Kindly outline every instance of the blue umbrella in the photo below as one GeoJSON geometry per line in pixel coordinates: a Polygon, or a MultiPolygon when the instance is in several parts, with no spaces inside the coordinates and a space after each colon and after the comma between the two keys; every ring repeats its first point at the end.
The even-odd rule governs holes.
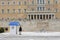
{"type": "Polygon", "coordinates": [[[11,26],[20,26],[20,23],[16,21],[13,21],[8,24],[11,26]]]}

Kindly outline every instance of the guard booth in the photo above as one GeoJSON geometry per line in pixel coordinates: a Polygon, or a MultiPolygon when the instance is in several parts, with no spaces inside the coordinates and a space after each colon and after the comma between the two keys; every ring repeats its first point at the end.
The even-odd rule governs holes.
{"type": "Polygon", "coordinates": [[[19,31],[20,23],[16,21],[13,21],[9,23],[10,29],[10,34],[16,35],[14,34],[19,34],[19,31]]]}

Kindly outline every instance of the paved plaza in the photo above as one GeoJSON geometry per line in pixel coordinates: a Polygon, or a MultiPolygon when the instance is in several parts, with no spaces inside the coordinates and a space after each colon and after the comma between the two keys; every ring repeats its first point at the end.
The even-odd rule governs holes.
{"type": "Polygon", "coordinates": [[[60,36],[52,36],[54,37],[50,36],[10,36],[6,37],[1,37],[0,40],[60,40],[60,36]]]}
{"type": "Polygon", "coordinates": [[[56,32],[55,33],[51,32],[53,33],[39,33],[41,34],[37,33],[32,34],[34,33],[30,33],[30,36],[27,32],[27,34],[25,33],[26,34],[22,33],[22,35],[10,35],[6,34],[8,35],[4,34],[0,34],[0,40],[60,40],[60,33],[56,32]]]}

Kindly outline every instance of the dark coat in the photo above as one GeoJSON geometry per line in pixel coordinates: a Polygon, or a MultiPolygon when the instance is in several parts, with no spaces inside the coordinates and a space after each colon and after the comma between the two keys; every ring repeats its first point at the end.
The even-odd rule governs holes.
{"type": "Polygon", "coordinates": [[[22,31],[22,27],[20,27],[19,29],[20,33],[22,31]]]}

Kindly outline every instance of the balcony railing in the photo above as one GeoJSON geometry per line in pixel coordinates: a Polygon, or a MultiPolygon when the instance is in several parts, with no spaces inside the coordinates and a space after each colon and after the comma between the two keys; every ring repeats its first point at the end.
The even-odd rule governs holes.
{"type": "Polygon", "coordinates": [[[57,13],[54,11],[26,11],[26,12],[30,13],[28,12],[35,13],[37,12],[38,13],[57,13]]]}

